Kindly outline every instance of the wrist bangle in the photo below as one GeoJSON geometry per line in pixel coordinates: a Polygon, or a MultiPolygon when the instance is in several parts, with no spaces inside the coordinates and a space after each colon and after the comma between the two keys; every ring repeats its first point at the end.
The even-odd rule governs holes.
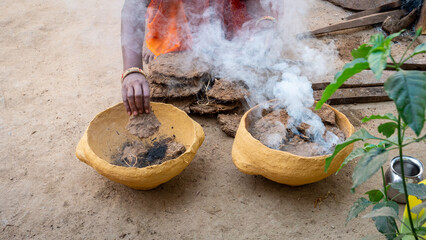
{"type": "Polygon", "coordinates": [[[125,77],[132,73],[141,73],[146,79],[147,77],[147,76],[145,72],[140,68],[136,67],[132,67],[124,71],[121,77],[121,82],[123,82],[125,77]]]}
{"type": "Polygon", "coordinates": [[[255,25],[257,26],[260,22],[265,20],[272,21],[274,23],[276,23],[276,18],[275,18],[271,16],[264,16],[262,17],[257,20],[255,25]]]}

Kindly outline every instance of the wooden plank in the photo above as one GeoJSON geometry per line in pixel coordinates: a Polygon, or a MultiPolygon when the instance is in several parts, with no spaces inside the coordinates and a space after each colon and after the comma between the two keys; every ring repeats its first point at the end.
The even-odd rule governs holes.
{"type": "Polygon", "coordinates": [[[419,20],[416,26],[416,30],[417,29],[421,27],[422,27],[422,35],[426,35],[426,1],[424,0],[423,3],[423,7],[422,7],[419,20]]]}
{"type": "Polygon", "coordinates": [[[344,8],[357,11],[361,11],[369,9],[375,8],[388,3],[392,1],[393,0],[327,0],[330,2],[338,6],[340,6],[344,8]]]}
{"type": "Polygon", "coordinates": [[[311,34],[316,36],[321,35],[327,33],[353,28],[379,23],[383,22],[388,16],[392,16],[399,17],[403,16],[406,13],[405,10],[399,9],[401,10],[394,10],[387,12],[374,14],[369,16],[364,17],[351,20],[341,23],[336,24],[326,27],[311,31],[311,34]]]}
{"type": "MultiPolygon", "coordinates": [[[[383,86],[385,81],[387,80],[389,76],[393,75],[395,72],[395,68],[386,68],[382,75],[381,79],[377,80],[374,76],[374,73],[370,70],[359,73],[353,77],[348,79],[340,88],[349,88],[372,87],[378,87],[383,86]]],[[[326,79],[311,79],[312,85],[313,90],[324,90],[330,83],[333,79],[331,77],[326,79]]],[[[426,63],[406,63],[402,65],[402,69],[407,70],[411,70],[426,71],[426,63]]],[[[387,64],[392,64],[391,62],[387,64]]]]}
{"type": "MultiPolygon", "coordinates": [[[[401,67],[401,69],[406,70],[411,70],[426,71],[426,63],[404,63],[401,67]]],[[[389,68],[384,69],[386,70],[390,70],[395,71],[396,69],[387,67],[389,68]]],[[[393,65],[393,63],[388,63],[388,65],[393,65]]]]}
{"type": "MultiPolygon", "coordinates": [[[[362,87],[360,88],[350,88],[338,89],[330,98],[327,103],[332,105],[337,104],[367,103],[380,102],[390,101],[390,100],[385,91],[383,87],[362,87]]],[[[316,101],[320,100],[323,92],[323,90],[314,91],[314,97],[316,101]]]]}
{"type": "Polygon", "coordinates": [[[315,91],[319,90],[323,90],[331,83],[329,82],[321,82],[317,83],[312,83],[312,89],[315,91]]]}
{"type": "MultiPolygon", "coordinates": [[[[341,85],[340,89],[347,88],[352,88],[371,87],[380,87],[384,85],[384,83],[380,81],[375,81],[377,82],[355,84],[345,83],[341,85]]],[[[322,82],[320,83],[314,83],[312,84],[312,88],[314,91],[317,90],[323,90],[331,83],[329,82],[322,82]]]]}
{"type": "MultiPolygon", "coordinates": [[[[350,78],[339,88],[348,88],[371,87],[379,87],[384,85],[384,83],[388,77],[395,73],[392,71],[384,71],[381,79],[377,80],[374,75],[375,74],[371,71],[364,71],[360,73],[359,73],[351,78],[350,78]]],[[[332,78],[328,79],[312,80],[312,86],[313,90],[323,90],[331,83],[329,82],[333,80],[332,78]]]]}
{"type": "Polygon", "coordinates": [[[389,11],[400,7],[402,4],[401,0],[394,0],[394,1],[380,6],[376,8],[369,9],[358,13],[356,13],[347,17],[346,19],[349,20],[358,18],[370,15],[377,13],[389,11]]]}

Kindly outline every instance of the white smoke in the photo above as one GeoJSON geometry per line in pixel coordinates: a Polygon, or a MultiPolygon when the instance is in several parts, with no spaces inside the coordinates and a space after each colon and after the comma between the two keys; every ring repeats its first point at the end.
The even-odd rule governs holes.
{"type": "MultiPolygon", "coordinates": [[[[309,109],[314,103],[312,86],[309,79],[324,77],[332,69],[335,53],[333,47],[323,44],[312,39],[299,39],[298,35],[307,31],[307,22],[312,0],[260,0],[264,12],[273,12],[278,15],[276,27],[262,30],[244,28],[237,37],[231,40],[226,39],[224,30],[220,19],[212,19],[210,23],[198,28],[193,37],[193,51],[199,55],[198,57],[203,57],[214,66],[214,74],[218,77],[226,78],[230,80],[243,81],[250,89],[250,97],[247,101],[251,107],[271,99],[278,99],[282,107],[286,108],[291,118],[287,127],[297,132],[296,127],[303,122],[311,126],[307,132],[321,147],[330,148],[339,141],[336,135],[330,132],[325,135],[328,140],[324,140],[325,128],[320,118],[309,109]]],[[[276,133],[268,138],[272,146],[277,146],[285,134],[285,130],[282,134],[276,133]]]]}

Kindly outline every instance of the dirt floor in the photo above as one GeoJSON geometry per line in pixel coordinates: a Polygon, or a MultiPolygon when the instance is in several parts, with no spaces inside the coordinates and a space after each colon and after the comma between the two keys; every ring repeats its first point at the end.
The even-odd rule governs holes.
{"type": "MultiPolygon", "coordinates": [[[[227,137],[220,129],[215,119],[193,116],[204,128],[206,139],[192,163],[179,176],[151,191],[136,191],[106,179],[75,157],[75,147],[91,119],[99,112],[120,101],[121,52],[120,47],[120,12],[123,1],[43,0],[2,0],[0,4],[0,29],[0,169],[0,239],[358,239],[363,236],[377,234],[374,225],[368,219],[356,219],[345,226],[346,214],[354,201],[368,190],[381,187],[380,175],[376,175],[360,187],[355,194],[350,193],[351,179],[354,163],[350,164],[339,173],[317,183],[299,187],[291,187],[275,183],[259,176],[251,176],[240,173],[231,162],[232,138],[227,137]]],[[[339,21],[349,13],[324,1],[314,0],[310,29],[339,21]]],[[[336,106],[346,114],[357,128],[361,127],[360,119],[364,116],[394,111],[391,102],[336,106]]],[[[350,31],[346,34],[323,37],[322,41],[335,41],[336,46],[356,47],[351,41],[367,41],[369,34],[377,32],[378,28],[367,28],[360,31],[350,31]]],[[[408,146],[405,153],[425,161],[426,149],[424,144],[408,146]]],[[[379,123],[373,122],[361,125],[372,131],[379,123]]]]}

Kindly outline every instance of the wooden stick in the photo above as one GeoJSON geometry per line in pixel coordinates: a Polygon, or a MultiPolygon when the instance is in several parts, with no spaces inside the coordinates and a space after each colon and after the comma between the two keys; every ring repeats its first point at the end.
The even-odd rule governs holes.
{"type": "Polygon", "coordinates": [[[336,24],[326,27],[315,30],[309,33],[316,36],[320,35],[341,30],[353,28],[370,25],[383,22],[388,16],[393,16],[400,17],[406,14],[405,10],[400,9],[402,10],[395,10],[387,12],[382,13],[378,13],[364,17],[351,20],[341,23],[336,24]]]}
{"type": "Polygon", "coordinates": [[[387,4],[382,5],[376,8],[370,9],[351,15],[346,18],[348,20],[354,19],[370,15],[377,13],[383,12],[395,9],[401,6],[402,4],[401,0],[396,0],[392,2],[387,4]]]}
{"type": "Polygon", "coordinates": [[[423,7],[422,7],[419,20],[416,26],[416,30],[417,29],[421,27],[422,27],[422,35],[425,35],[426,33],[426,1],[424,0],[423,3],[423,7]]]}

